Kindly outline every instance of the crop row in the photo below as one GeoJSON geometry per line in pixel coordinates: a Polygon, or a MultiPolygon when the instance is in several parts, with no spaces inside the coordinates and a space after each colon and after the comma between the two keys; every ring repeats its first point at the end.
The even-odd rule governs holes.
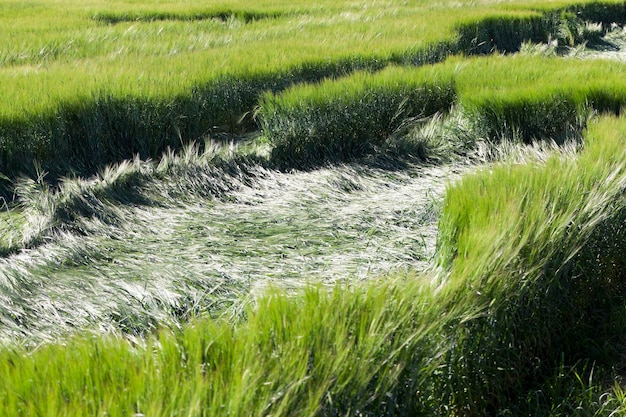
{"type": "Polygon", "coordinates": [[[490,58],[450,59],[444,63],[418,68],[392,68],[374,74],[362,73],[313,85],[296,86],[277,94],[266,94],[260,104],[259,115],[264,132],[273,144],[272,156],[278,162],[304,165],[336,159],[344,159],[367,153],[380,146],[408,120],[426,118],[438,112],[445,113],[456,105],[474,125],[474,135],[496,143],[503,138],[514,138],[528,143],[536,139],[549,139],[558,142],[581,135],[590,111],[618,114],[626,103],[625,67],[619,63],[556,59],[521,56],[509,57],[495,56],[490,58]]]}
{"type": "MultiPolygon", "coordinates": [[[[411,20],[415,10],[395,10],[395,25],[380,9],[372,16],[363,11],[352,25],[334,21],[337,15],[297,13],[250,23],[245,27],[214,27],[218,23],[207,21],[204,33],[202,22],[139,21],[92,28],[79,19],[66,40],[56,39],[38,49],[43,54],[51,53],[50,58],[28,58],[22,66],[5,65],[0,71],[4,91],[0,104],[0,171],[11,178],[24,173],[34,175],[35,164],[48,173],[51,180],[69,173],[88,175],[106,164],[138,154],[144,157],[156,157],[165,149],[221,132],[239,133],[258,128],[252,116],[261,96],[267,91],[279,92],[293,84],[337,77],[359,70],[376,71],[390,64],[405,65],[438,62],[455,53],[484,53],[496,49],[504,52],[517,50],[522,40],[546,41],[561,36],[564,22],[574,21],[579,29],[584,19],[591,18],[604,22],[626,20],[623,3],[593,4],[584,7],[536,12],[503,12],[498,17],[483,9],[472,10],[461,20],[430,16],[442,22],[435,33],[424,32],[426,26],[410,29],[424,19],[411,20]],[[198,50],[194,45],[177,45],[175,40],[213,35],[216,30],[219,36],[198,50]],[[349,28],[350,32],[329,50],[326,39],[335,27],[349,28]],[[371,22],[380,19],[381,34],[370,33],[371,22]],[[285,37],[298,27],[301,38],[285,37]],[[422,35],[417,42],[405,34],[414,32],[422,35]],[[79,37],[89,32],[89,39],[79,37]]],[[[19,56],[32,56],[39,43],[14,52],[19,56]]],[[[508,68],[512,79],[524,75],[523,69],[508,68]]],[[[483,74],[477,80],[489,88],[489,79],[483,74]]],[[[184,13],[175,10],[162,13],[184,13]]],[[[619,96],[614,102],[621,106],[619,96]]]]}

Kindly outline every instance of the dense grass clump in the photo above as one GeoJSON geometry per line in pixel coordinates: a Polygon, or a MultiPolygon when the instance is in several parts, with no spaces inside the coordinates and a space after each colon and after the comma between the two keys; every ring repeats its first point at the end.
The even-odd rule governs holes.
{"type": "Polygon", "coordinates": [[[455,288],[458,305],[473,305],[466,320],[459,323],[455,331],[456,346],[448,357],[452,400],[467,412],[478,415],[493,412],[519,400],[520,394],[537,389],[537,384],[561,366],[572,367],[581,361],[603,366],[615,364],[624,343],[624,299],[626,292],[624,281],[624,262],[626,222],[624,139],[626,135],[626,125],[623,120],[610,119],[592,127],[587,137],[587,148],[577,159],[552,158],[543,167],[523,166],[505,166],[466,179],[448,192],[440,225],[439,251],[441,263],[449,272],[449,288],[455,288]],[[465,389],[469,383],[473,390],[465,389]]]}
{"type": "Polygon", "coordinates": [[[391,137],[405,134],[406,126],[414,126],[435,113],[447,113],[454,104],[472,125],[472,135],[496,143],[513,138],[526,143],[546,139],[562,143],[573,137],[580,138],[591,112],[619,114],[626,103],[626,86],[623,67],[620,63],[562,61],[544,57],[522,56],[496,56],[485,58],[451,58],[442,63],[416,69],[392,68],[376,73],[356,73],[343,78],[310,85],[299,85],[279,93],[266,94],[261,101],[258,114],[264,133],[272,145],[272,159],[283,166],[298,164],[313,165],[326,161],[341,161],[383,149],[391,137]]]}
{"type": "Polygon", "coordinates": [[[460,24],[458,29],[460,50],[465,52],[469,55],[484,54],[490,54],[495,52],[508,53],[517,52],[524,41],[539,43],[546,42],[552,38],[558,38],[556,34],[559,20],[551,14],[547,13],[543,15],[530,14],[517,17],[505,16],[507,17],[498,16],[488,17],[482,20],[460,24]]]}
{"type": "Polygon", "coordinates": [[[272,144],[272,159],[283,166],[296,163],[300,166],[311,166],[327,161],[340,161],[365,155],[383,146],[386,140],[400,129],[410,119],[428,118],[436,113],[449,111],[456,97],[453,80],[433,70],[419,71],[396,68],[391,68],[376,74],[360,73],[339,81],[327,81],[317,85],[299,86],[279,95],[267,94],[260,104],[259,115],[264,133],[272,144]]]}
{"type": "Polygon", "coordinates": [[[497,142],[504,138],[515,137],[527,143],[540,139],[551,139],[558,142],[562,142],[573,135],[580,136],[585,125],[590,111],[613,114],[619,114],[626,103],[626,84],[624,80],[625,67],[619,63],[598,61],[583,61],[572,58],[557,60],[544,57],[533,57],[517,55],[512,57],[495,56],[487,58],[474,58],[467,60],[452,59],[442,65],[457,69],[456,82],[462,107],[468,118],[474,122],[477,135],[497,142]]]}
{"type": "Polygon", "coordinates": [[[543,96],[532,92],[528,94],[520,94],[510,93],[506,97],[490,96],[485,96],[478,100],[474,99],[473,106],[471,110],[477,134],[500,143],[503,139],[514,138],[529,143],[546,138],[562,143],[575,136],[579,136],[586,123],[588,109],[583,105],[578,105],[570,99],[559,93],[543,96]]]}

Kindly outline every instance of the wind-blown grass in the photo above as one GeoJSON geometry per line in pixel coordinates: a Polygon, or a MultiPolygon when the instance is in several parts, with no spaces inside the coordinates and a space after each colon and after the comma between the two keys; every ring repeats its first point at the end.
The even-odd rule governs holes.
{"type": "MultiPolygon", "coordinates": [[[[21,410],[30,415],[43,406],[48,412],[65,415],[96,414],[123,415],[134,413],[165,415],[182,412],[193,415],[298,415],[366,413],[371,410],[411,409],[393,392],[394,378],[403,374],[403,361],[413,362],[431,347],[430,331],[420,323],[431,323],[435,328],[437,321],[422,321],[421,311],[425,304],[417,301],[388,303],[416,285],[406,283],[410,286],[380,285],[367,290],[342,291],[308,290],[301,296],[291,299],[278,294],[260,299],[258,307],[247,312],[248,320],[235,327],[220,321],[199,321],[180,332],[163,332],[159,337],[133,348],[123,340],[99,339],[70,341],[65,351],[45,345],[32,356],[4,351],[3,365],[0,378],[7,389],[0,396],[3,411],[21,410]],[[61,383],[44,387],[31,378],[36,368],[38,376],[50,381],[62,370],[65,376],[61,383]],[[352,362],[359,372],[345,365],[352,362]],[[73,360],[67,361],[67,352],[71,352],[73,360]],[[353,362],[355,355],[361,358],[358,364],[353,362]],[[65,368],[57,367],[62,361],[67,363],[65,368]],[[171,381],[177,381],[173,390],[171,381]]],[[[423,357],[424,366],[431,360],[423,357]]]]}
{"type": "MultiPolygon", "coordinates": [[[[271,162],[232,156],[224,159],[191,148],[179,155],[168,154],[158,162],[129,161],[89,179],[66,179],[50,190],[47,183],[24,179],[14,189],[24,205],[0,214],[0,250],[12,253],[0,265],[0,323],[8,344],[0,350],[0,415],[113,415],[560,415],[609,414],[624,410],[624,391],[607,383],[622,364],[626,319],[624,305],[626,199],[625,119],[605,118],[587,125],[589,111],[620,114],[624,105],[623,64],[528,57],[455,58],[425,69],[394,69],[287,89],[291,84],[347,75],[357,69],[378,70],[390,63],[424,64],[462,50],[469,53],[514,52],[522,40],[575,44],[585,39],[581,19],[594,15],[604,29],[624,15],[623,3],[569,6],[542,2],[462,5],[463,17],[450,17],[451,4],[377,2],[364,10],[357,3],[323,2],[298,9],[299,3],[273,5],[282,15],[254,21],[183,21],[191,10],[172,1],[138,12],[143,16],[169,16],[172,20],[123,22],[105,26],[93,19],[98,5],[71,3],[60,16],[46,3],[1,3],[2,17],[15,18],[3,36],[15,51],[4,51],[2,118],[0,156],[6,173],[30,172],[36,161],[56,179],[59,173],[93,173],[100,165],[134,154],[146,157],[207,134],[244,132],[252,126],[251,111],[265,90],[262,112],[285,103],[285,111],[273,120],[278,125],[303,96],[311,99],[298,117],[329,107],[339,123],[323,126],[328,132],[349,125],[348,109],[381,136],[356,135],[400,154],[406,148],[433,162],[472,156],[471,147],[484,146],[489,158],[493,143],[515,139],[565,142],[587,138],[580,154],[563,153],[526,165],[511,162],[471,176],[449,189],[443,206],[438,247],[439,269],[422,274],[403,270],[431,256],[419,239],[431,239],[438,200],[415,204],[416,196],[429,196],[417,172],[351,166],[311,172],[281,173],[269,169],[271,162]],[[399,85],[381,83],[382,119],[366,105],[372,91],[362,80],[379,80],[391,74],[405,85],[441,76],[448,86],[444,109],[454,108],[448,123],[460,122],[457,128],[433,128],[440,116],[417,122],[422,112],[395,115],[416,97],[399,103],[390,98],[399,85]],[[32,349],[32,343],[90,330],[111,331],[107,336],[79,336],[32,349]],[[332,289],[319,285],[299,290],[303,268],[309,279],[336,283],[332,289]],[[384,277],[357,284],[365,266],[384,277]],[[58,32],[47,37],[32,29],[44,21],[58,32]],[[279,288],[265,292],[251,291],[263,279],[279,288]],[[23,21],[25,6],[44,20],[23,21]]],[[[297,155],[290,164],[358,155],[362,150],[349,141],[356,125],[330,140],[334,154],[297,155]]],[[[130,16],[127,5],[109,4],[116,16],[130,16]]],[[[309,141],[306,135],[290,139],[287,144],[309,141]]]]}
{"type": "Polygon", "coordinates": [[[450,271],[448,286],[458,291],[459,305],[474,303],[475,307],[464,322],[459,323],[456,352],[450,358],[452,400],[484,412],[512,401],[559,366],[571,366],[582,360],[602,364],[615,364],[617,351],[623,346],[624,306],[623,266],[625,210],[624,192],[626,185],[624,151],[625,124],[623,120],[610,119],[593,127],[588,134],[586,150],[576,159],[550,159],[544,167],[506,166],[465,179],[447,193],[440,228],[439,252],[442,264],[450,271]],[[489,392],[464,390],[470,379],[477,386],[490,386],[489,392]]]}
{"type": "Polygon", "coordinates": [[[7,414],[35,414],[39,408],[59,415],[128,414],[170,415],[175,412],[196,415],[451,415],[521,414],[582,415],[586,412],[606,415],[622,407],[620,389],[604,395],[602,383],[588,378],[589,368],[583,365],[595,363],[596,378],[606,378],[620,359],[614,353],[623,346],[624,321],[623,256],[626,173],[623,149],[626,127],[623,120],[605,119],[588,130],[586,147],[579,156],[553,156],[544,163],[525,166],[508,164],[466,178],[448,192],[441,224],[440,254],[444,275],[427,280],[410,274],[357,286],[340,286],[333,289],[310,288],[289,297],[279,289],[262,296],[245,312],[244,321],[198,320],[177,331],[163,330],[156,335],[135,343],[113,338],[76,338],[63,345],[46,345],[28,355],[19,348],[4,348],[1,353],[0,379],[5,389],[0,396],[0,405],[7,414]]]}

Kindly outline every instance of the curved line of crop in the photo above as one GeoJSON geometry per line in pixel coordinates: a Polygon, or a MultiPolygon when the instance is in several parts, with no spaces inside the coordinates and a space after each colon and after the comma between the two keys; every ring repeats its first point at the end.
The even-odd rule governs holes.
{"type": "MultiPolygon", "coordinates": [[[[257,129],[255,121],[249,117],[257,105],[260,96],[266,91],[279,92],[292,85],[304,82],[312,82],[348,74],[358,70],[378,70],[390,64],[415,65],[438,62],[453,54],[464,53],[470,55],[498,52],[516,52],[525,40],[544,42],[562,36],[561,29],[569,23],[580,25],[585,19],[592,19],[608,27],[609,23],[626,21],[626,13],[622,5],[596,3],[585,6],[576,6],[522,18],[496,17],[458,25],[456,41],[430,45],[425,50],[409,51],[386,58],[376,57],[357,57],[322,63],[304,62],[283,72],[240,76],[225,76],[209,84],[194,88],[191,93],[166,99],[124,98],[103,95],[75,103],[59,103],[59,110],[49,115],[28,116],[23,120],[0,120],[0,164],[3,174],[12,178],[25,174],[33,177],[35,173],[32,161],[36,160],[52,180],[71,172],[82,175],[91,175],[103,166],[139,155],[143,158],[157,157],[167,148],[178,148],[183,143],[202,140],[205,135],[221,130],[235,134],[257,129]]],[[[12,184],[0,178],[0,191],[6,198],[12,195],[12,184]]],[[[571,42],[582,41],[574,37],[571,42]]]]}

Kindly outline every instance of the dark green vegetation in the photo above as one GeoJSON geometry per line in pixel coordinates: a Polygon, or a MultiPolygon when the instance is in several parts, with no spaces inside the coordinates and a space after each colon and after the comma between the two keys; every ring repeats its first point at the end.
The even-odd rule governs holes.
{"type": "MultiPolygon", "coordinates": [[[[0,80],[13,80],[0,104],[0,158],[4,195],[0,211],[0,415],[206,415],[322,415],[326,416],[489,415],[622,415],[626,407],[622,387],[626,326],[626,121],[621,115],[626,99],[623,63],[576,58],[585,47],[619,49],[606,34],[619,34],[626,19],[625,3],[487,3],[459,4],[378,2],[260,5],[254,10],[234,1],[197,10],[175,2],[152,5],[64,3],[69,9],[61,21],[69,28],[47,33],[45,49],[32,34],[14,51],[4,50],[0,80]],[[442,192],[445,172],[475,170],[442,192]],[[240,142],[240,147],[215,146],[208,139],[240,142]],[[102,67],[93,77],[86,68],[96,62],[102,67]],[[133,60],[143,62],[141,74],[129,66],[133,60]],[[301,30],[299,39],[288,38],[295,27],[301,30]],[[433,242],[438,218],[436,252],[433,242]]],[[[16,22],[6,39],[26,34],[24,16],[51,19],[46,5],[1,2],[6,22],[16,22]]]]}
{"type": "Polygon", "coordinates": [[[106,24],[116,24],[124,22],[142,22],[165,21],[169,20],[176,21],[197,21],[214,19],[224,22],[231,20],[240,20],[245,23],[249,23],[256,20],[279,17],[281,12],[275,12],[258,10],[258,11],[247,9],[240,10],[224,8],[217,8],[203,11],[186,10],[183,12],[169,12],[165,11],[161,12],[148,11],[116,12],[99,12],[94,14],[92,18],[98,22],[106,24]]]}
{"type": "Polygon", "coordinates": [[[456,94],[452,77],[441,77],[434,71],[418,73],[412,70],[389,69],[372,75],[360,73],[338,81],[293,88],[279,96],[267,95],[260,105],[259,115],[264,133],[272,143],[271,159],[283,165],[305,167],[327,161],[342,161],[373,153],[412,119],[426,119],[440,112],[448,112],[455,102],[456,94]]]}

